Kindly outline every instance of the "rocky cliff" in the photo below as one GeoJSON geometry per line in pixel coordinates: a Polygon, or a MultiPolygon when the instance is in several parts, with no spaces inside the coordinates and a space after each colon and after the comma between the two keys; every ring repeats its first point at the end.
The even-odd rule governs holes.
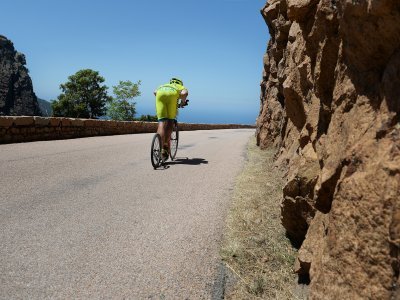
{"type": "Polygon", "coordinates": [[[294,269],[301,277],[310,279],[310,299],[400,299],[399,281],[400,209],[400,2],[396,0],[269,0],[261,12],[269,28],[271,38],[264,59],[264,71],[261,86],[261,107],[257,125],[257,140],[260,147],[277,147],[277,163],[287,169],[287,183],[283,190],[282,221],[290,238],[301,247],[294,269]]]}
{"type": "Polygon", "coordinates": [[[32,82],[27,70],[25,56],[15,50],[12,42],[5,37],[0,35],[0,115],[41,115],[36,95],[33,91],[32,82]]]}

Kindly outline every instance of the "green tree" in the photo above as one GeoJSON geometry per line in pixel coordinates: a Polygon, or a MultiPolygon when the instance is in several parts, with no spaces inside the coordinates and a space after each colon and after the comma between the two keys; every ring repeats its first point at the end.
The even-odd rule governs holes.
{"type": "Polygon", "coordinates": [[[107,114],[111,119],[116,120],[127,121],[131,121],[135,120],[136,109],[135,107],[136,103],[131,101],[136,97],[140,95],[139,87],[141,83],[140,79],[137,83],[134,83],[128,80],[129,81],[120,81],[118,85],[113,87],[113,92],[115,96],[112,99],[109,104],[107,114]]]}
{"type": "Polygon", "coordinates": [[[141,115],[141,117],[136,120],[140,121],[153,122],[157,122],[158,120],[157,116],[155,115],[141,115]]]}
{"type": "Polygon", "coordinates": [[[98,74],[99,72],[89,69],[83,69],[68,77],[69,81],[59,86],[63,93],[58,96],[58,100],[52,101],[53,116],[61,116],[79,118],[96,118],[105,115],[106,111],[106,103],[111,101],[111,97],[107,95],[107,91],[108,87],[101,84],[106,80],[98,74]]]}

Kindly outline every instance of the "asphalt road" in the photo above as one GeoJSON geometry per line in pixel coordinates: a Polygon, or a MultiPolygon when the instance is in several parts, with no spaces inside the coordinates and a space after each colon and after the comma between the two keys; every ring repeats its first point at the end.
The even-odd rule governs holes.
{"type": "Polygon", "coordinates": [[[0,145],[0,299],[84,299],[88,298],[139,299],[214,299],[220,283],[219,268],[220,262],[218,253],[235,177],[243,165],[245,158],[245,145],[255,131],[251,129],[181,132],[179,148],[176,161],[169,164],[166,169],[154,170],[150,162],[150,147],[152,134],[144,134],[0,145]]]}

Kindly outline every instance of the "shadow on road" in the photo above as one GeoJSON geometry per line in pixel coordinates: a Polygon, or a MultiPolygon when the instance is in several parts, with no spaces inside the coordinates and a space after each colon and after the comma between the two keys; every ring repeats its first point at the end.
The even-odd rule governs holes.
{"type": "Polygon", "coordinates": [[[202,158],[192,158],[190,159],[187,157],[183,158],[177,158],[173,161],[169,161],[164,164],[167,165],[173,165],[180,164],[191,165],[195,165],[208,164],[208,161],[202,158]]]}

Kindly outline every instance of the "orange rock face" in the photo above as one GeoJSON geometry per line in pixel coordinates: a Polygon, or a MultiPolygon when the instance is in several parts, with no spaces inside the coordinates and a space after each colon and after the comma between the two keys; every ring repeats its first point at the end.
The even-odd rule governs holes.
{"type": "Polygon", "coordinates": [[[396,0],[270,0],[262,10],[271,35],[264,61],[264,71],[261,86],[261,110],[257,122],[257,141],[261,147],[277,147],[277,163],[287,168],[287,183],[283,191],[282,222],[292,240],[301,245],[295,267],[296,273],[310,277],[310,299],[319,299],[400,299],[399,277],[400,267],[399,257],[400,239],[400,2],[396,0]]]}

